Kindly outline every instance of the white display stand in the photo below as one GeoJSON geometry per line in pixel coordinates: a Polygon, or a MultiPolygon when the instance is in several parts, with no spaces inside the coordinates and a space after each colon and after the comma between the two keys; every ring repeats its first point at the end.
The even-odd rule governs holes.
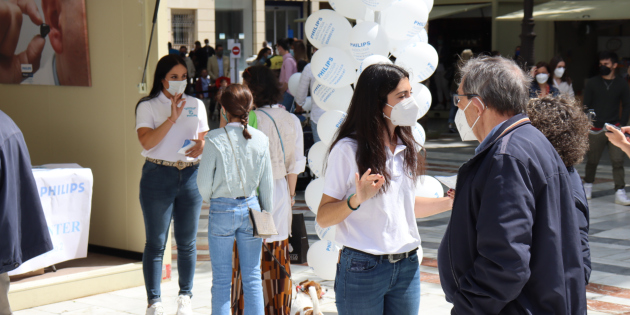
{"type": "Polygon", "coordinates": [[[52,164],[32,169],[54,248],[53,250],[23,263],[20,267],[10,272],[9,275],[17,275],[33,271],[72,259],[87,257],[87,251],[90,220],[93,180],[93,176],[90,168],[82,168],[76,164],[52,164]]]}

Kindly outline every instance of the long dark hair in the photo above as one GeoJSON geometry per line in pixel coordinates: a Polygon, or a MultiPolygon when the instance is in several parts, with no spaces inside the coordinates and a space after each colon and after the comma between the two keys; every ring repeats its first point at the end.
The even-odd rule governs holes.
{"type": "Polygon", "coordinates": [[[162,79],[164,79],[168,73],[173,68],[177,65],[181,65],[187,67],[185,62],[183,58],[178,55],[170,55],[170,54],[163,57],[158,61],[154,75],[153,80],[153,85],[150,92],[148,96],[141,98],[136,105],[135,111],[137,112],[138,105],[143,102],[156,98],[163,89],[162,79]]]}
{"type": "MultiPolygon", "coordinates": [[[[564,61],[562,57],[558,55],[559,56],[555,56],[550,60],[548,69],[550,73],[550,81],[553,85],[554,72],[557,67],[559,63],[564,61]]],[[[567,75],[566,70],[561,78],[562,83],[563,82],[567,82],[571,86],[572,82],[571,78],[567,75]]]]}
{"type": "MultiPolygon", "coordinates": [[[[402,79],[409,78],[408,72],[398,66],[386,64],[376,64],[368,67],[361,73],[348,110],[347,117],[340,127],[336,137],[331,145],[328,154],[341,139],[348,138],[355,140],[357,144],[356,161],[360,175],[371,169],[371,174],[382,174],[386,180],[380,192],[385,192],[390,185],[391,175],[386,167],[387,157],[387,150],[391,150],[385,144],[387,137],[391,138],[386,120],[383,114],[383,109],[387,102],[387,97],[398,85],[402,79]]],[[[424,157],[417,149],[421,145],[414,140],[411,127],[397,126],[394,131],[395,135],[407,147],[404,152],[404,166],[405,174],[416,180],[423,172],[425,162],[424,157]]]]}
{"type": "Polygon", "coordinates": [[[239,117],[243,126],[244,126],[243,135],[246,139],[251,139],[251,136],[247,129],[248,125],[249,112],[251,108],[253,100],[253,96],[248,88],[239,84],[232,84],[218,92],[217,98],[224,109],[234,117],[239,117]]]}
{"type": "Polygon", "coordinates": [[[249,67],[245,70],[242,75],[244,81],[250,90],[254,98],[254,105],[257,107],[261,107],[267,105],[274,105],[282,100],[282,94],[280,90],[280,86],[278,80],[272,71],[267,67],[263,65],[249,67]]]}
{"type": "Polygon", "coordinates": [[[259,52],[255,60],[255,64],[262,59],[265,53],[270,52],[271,54],[271,49],[267,47],[263,47],[259,52]]]}

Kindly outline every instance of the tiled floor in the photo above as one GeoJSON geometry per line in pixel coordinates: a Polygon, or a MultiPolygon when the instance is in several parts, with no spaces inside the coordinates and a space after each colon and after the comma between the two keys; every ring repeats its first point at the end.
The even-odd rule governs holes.
{"type": "MultiPolygon", "coordinates": [[[[590,284],[587,289],[589,315],[610,314],[630,314],[630,207],[615,205],[611,180],[611,168],[605,156],[599,168],[590,208],[590,218],[591,226],[590,241],[592,253],[593,271],[590,284]]],[[[449,212],[417,221],[423,244],[424,258],[421,267],[421,314],[450,314],[451,305],[445,301],[439,281],[436,258],[437,250],[450,216],[449,212]]],[[[60,314],[144,314],[146,303],[146,296],[143,286],[54,304],[16,312],[15,315],[60,314]]],[[[211,314],[210,293],[212,274],[207,248],[207,207],[202,212],[199,228],[198,246],[199,250],[199,261],[196,269],[193,304],[195,314],[211,314]]],[[[472,156],[474,147],[466,144],[442,141],[427,143],[429,168],[428,175],[447,175],[455,173],[460,165],[472,156]]],[[[173,273],[173,280],[162,285],[163,299],[168,314],[175,314],[175,302],[177,291],[177,271],[173,273]]],[[[294,207],[296,213],[304,213],[310,243],[318,240],[314,226],[314,214],[301,202],[294,207]]],[[[322,281],[322,285],[328,289],[321,306],[326,314],[335,314],[333,281],[322,281]]],[[[295,281],[306,279],[318,280],[317,276],[306,266],[292,266],[295,281]]],[[[577,169],[583,173],[583,164],[577,169]]],[[[625,180],[630,184],[630,176],[625,180]]]]}

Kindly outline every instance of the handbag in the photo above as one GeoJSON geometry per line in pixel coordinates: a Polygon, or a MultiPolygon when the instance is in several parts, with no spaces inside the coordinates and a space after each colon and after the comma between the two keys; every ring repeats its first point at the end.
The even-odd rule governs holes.
{"type": "MultiPolygon", "coordinates": [[[[265,239],[278,234],[275,224],[273,220],[272,214],[265,210],[257,211],[253,210],[248,205],[249,218],[251,223],[253,227],[253,236],[259,238],[265,239]]],[[[224,126],[224,131],[225,131],[233,153],[235,161],[237,171],[244,194],[244,198],[248,196],[244,188],[244,184],[242,179],[237,157],[236,156],[229,134],[226,128],[224,126]]]]}

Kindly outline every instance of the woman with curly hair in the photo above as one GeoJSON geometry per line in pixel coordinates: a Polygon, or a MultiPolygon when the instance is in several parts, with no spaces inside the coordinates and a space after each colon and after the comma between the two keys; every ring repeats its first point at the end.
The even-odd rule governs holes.
{"type": "Polygon", "coordinates": [[[591,272],[591,265],[590,250],[588,238],[589,224],[589,209],[581,178],[573,166],[580,163],[589,147],[588,134],[592,123],[574,99],[569,97],[554,97],[548,94],[547,96],[530,100],[527,111],[532,125],[539,129],[550,142],[559,154],[569,173],[575,202],[576,214],[579,223],[582,247],[582,253],[586,283],[588,284],[591,272]]]}

